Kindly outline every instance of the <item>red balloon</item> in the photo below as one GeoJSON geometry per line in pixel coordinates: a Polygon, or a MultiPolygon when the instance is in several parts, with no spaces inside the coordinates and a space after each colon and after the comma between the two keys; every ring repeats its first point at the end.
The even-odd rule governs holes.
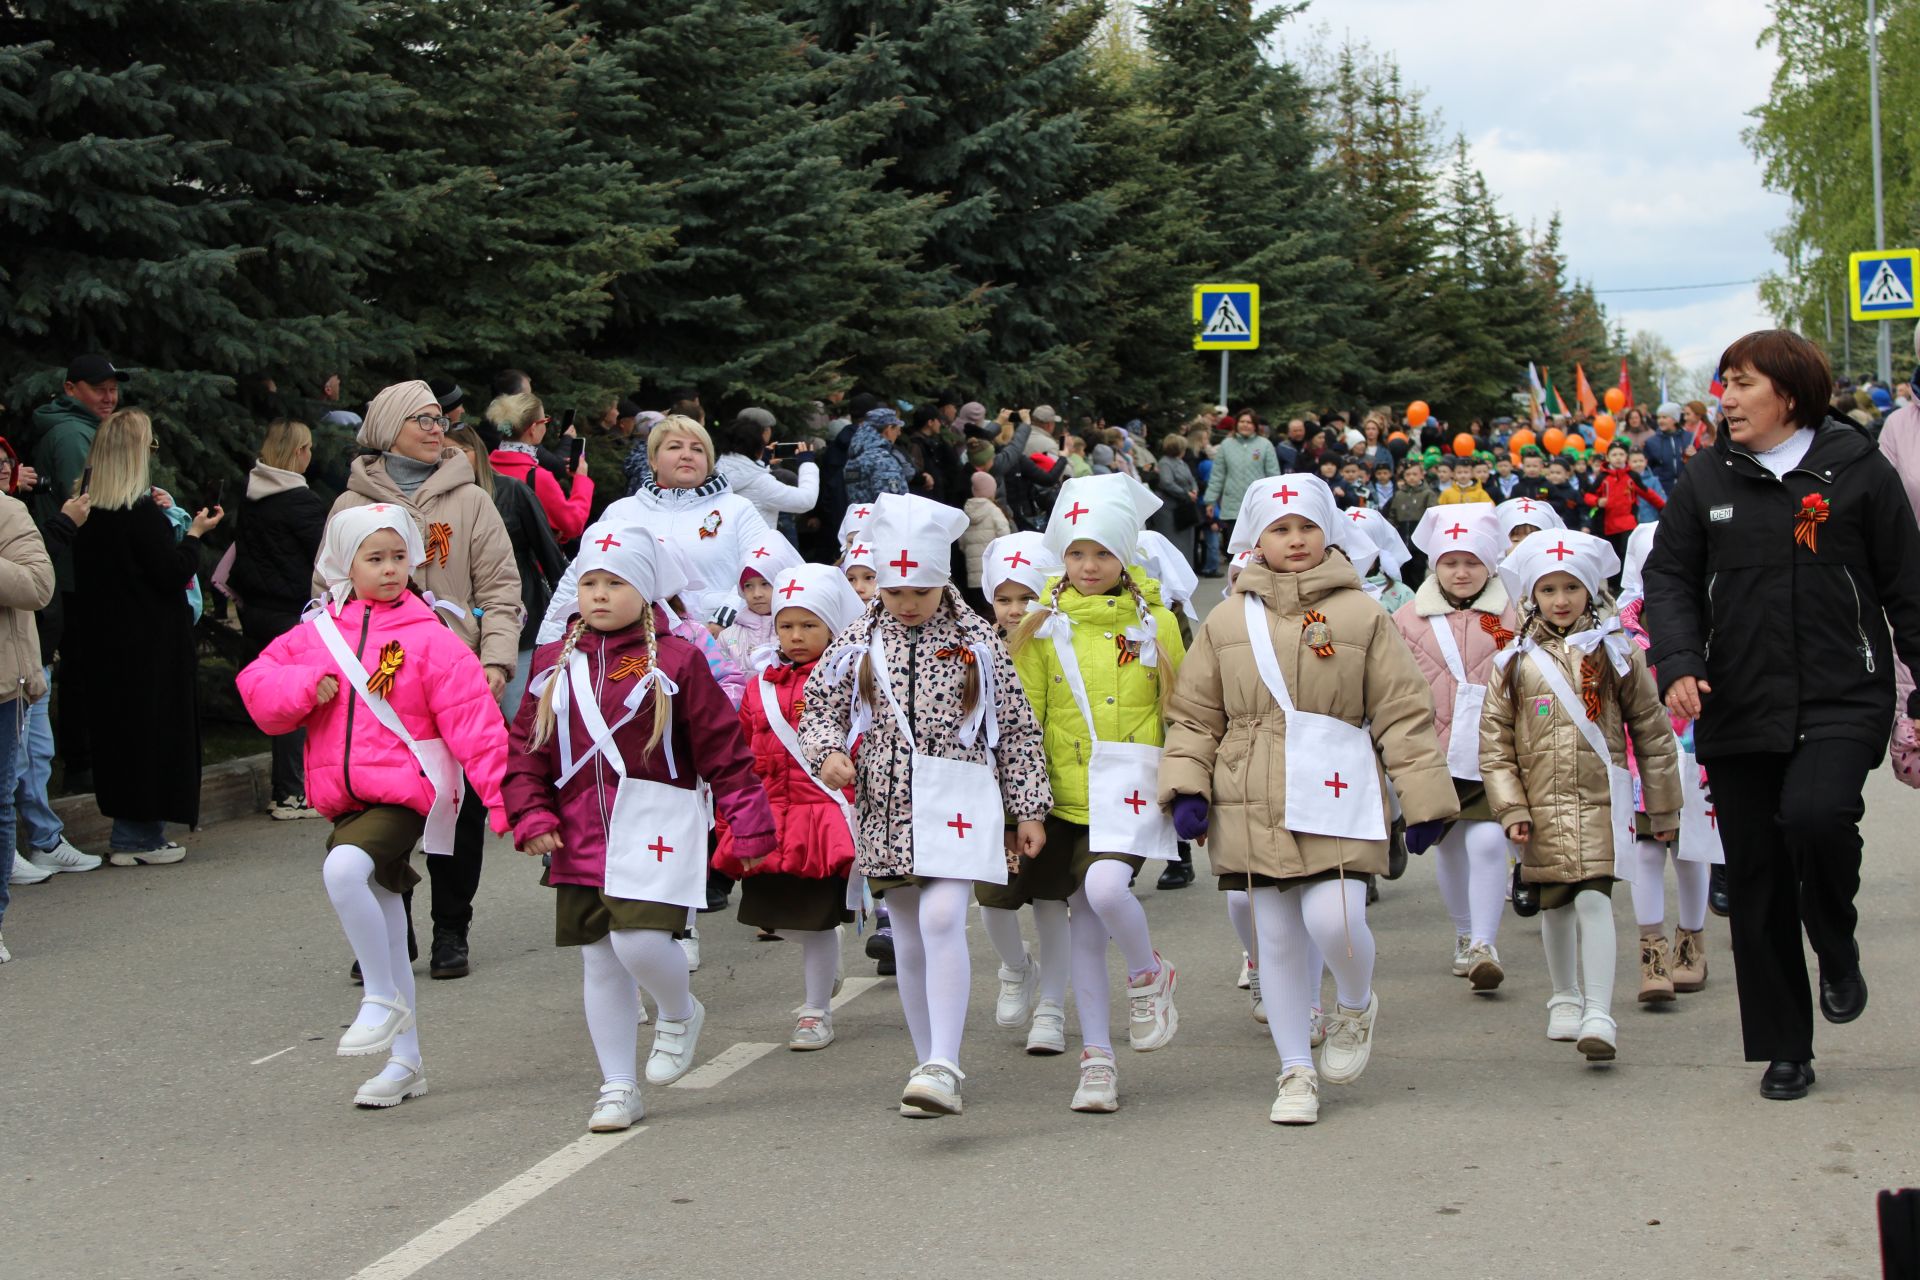
{"type": "Polygon", "coordinates": [[[1423,426],[1431,416],[1430,406],[1425,401],[1415,400],[1408,405],[1405,416],[1408,424],[1416,429],[1423,426]]]}
{"type": "Polygon", "coordinates": [[[1461,457],[1470,457],[1475,451],[1476,445],[1473,437],[1466,433],[1459,433],[1452,442],[1452,450],[1455,455],[1461,457]]]}

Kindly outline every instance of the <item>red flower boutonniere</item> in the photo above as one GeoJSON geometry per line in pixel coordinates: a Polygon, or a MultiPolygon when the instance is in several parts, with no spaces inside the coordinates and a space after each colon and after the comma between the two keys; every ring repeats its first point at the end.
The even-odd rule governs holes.
{"type": "Polygon", "coordinates": [[[1811,552],[1817,554],[1817,527],[1826,522],[1830,514],[1830,507],[1824,496],[1816,492],[1805,496],[1795,517],[1794,540],[1811,552]]]}

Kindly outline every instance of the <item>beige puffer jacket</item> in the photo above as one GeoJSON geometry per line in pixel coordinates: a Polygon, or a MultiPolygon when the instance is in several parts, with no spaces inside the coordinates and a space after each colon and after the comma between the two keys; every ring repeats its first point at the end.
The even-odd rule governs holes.
{"type": "Polygon", "coordinates": [[[0,492],[0,703],[23,699],[31,704],[47,694],[34,614],[50,602],[54,588],[54,571],[46,546],[26,507],[14,498],[0,492]]]}
{"type": "MultiPolygon", "coordinates": [[[[518,654],[522,611],[519,574],[510,538],[491,498],[474,483],[471,466],[463,450],[447,447],[437,470],[408,498],[387,475],[384,458],[363,456],[353,461],[348,488],[334,503],[330,515],[349,508],[385,502],[409,508],[419,526],[428,557],[413,577],[417,585],[440,600],[461,607],[458,615],[444,608],[437,613],[486,666],[513,672],[518,654]]],[[[323,594],[325,584],[315,577],[315,596],[323,594]]]]}
{"type": "Polygon", "coordinates": [[[1260,678],[1252,656],[1241,596],[1250,593],[1263,599],[1283,678],[1298,710],[1334,716],[1356,726],[1368,726],[1410,823],[1456,816],[1457,794],[1434,732],[1432,696],[1393,621],[1363,590],[1351,563],[1337,553],[1304,574],[1278,574],[1257,563],[1246,566],[1225,602],[1208,614],[1167,699],[1168,731],[1160,772],[1159,803],[1169,807],[1177,793],[1198,794],[1213,803],[1207,849],[1214,871],[1295,878],[1332,871],[1385,874],[1388,843],[1292,833],[1285,828],[1286,772],[1285,716],[1260,678]],[[1333,635],[1334,657],[1320,658],[1302,640],[1307,611],[1323,613],[1333,635]]]}
{"type": "MultiPolygon", "coordinates": [[[[1506,670],[1492,677],[1481,723],[1481,767],[1492,810],[1504,828],[1523,821],[1533,825],[1530,840],[1522,846],[1523,878],[1528,883],[1568,883],[1621,874],[1614,867],[1608,767],[1588,745],[1527,654],[1517,652],[1506,670]]],[[[1618,695],[1602,698],[1598,723],[1616,767],[1626,768],[1624,719],[1631,728],[1650,823],[1655,831],[1676,830],[1681,806],[1676,745],[1668,715],[1659,700],[1642,651],[1635,646],[1628,675],[1617,680],[1618,695]]],[[[1569,688],[1579,694],[1583,655],[1561,639],[1547,639],[1539,649],[1559,667],[1569,688]]]]}

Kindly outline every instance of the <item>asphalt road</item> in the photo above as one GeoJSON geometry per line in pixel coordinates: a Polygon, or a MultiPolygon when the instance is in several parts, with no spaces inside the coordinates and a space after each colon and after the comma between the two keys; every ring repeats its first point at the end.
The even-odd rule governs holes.
{"type": "MultiPolygon", "coordinates": [[[[1266,1122],[1278,1061],[1235,981],[1240,954],[1213,888],[1143,893],[1158,946],[1180,971],[1181,1032],[1164,1051],[1121,1055],[1118,1115],[1072,1114],[1073,1057],[1031,1058],[992,1022],[994,960],[976,926],[964,1117],[914,1122],[893,1114],[912,1057],[892,981],[850,983],[829,1050],[795,1055],[782,1048],[799,995],[797,946],[759,943],[728,914],[703,917],[705,963],[694,984],[710,1011],[694,1088],[649,1089],[646,1126],[621,1139],[583,1133],[599,1080],[580,1010],[579,957],[551,947],[551,904],[530,863],[496,842],[479,900],[471,978],[419,984],[430,1095],[387,1112],[356,1111],[349,1098],[379,1059],[338,1060],[332,1044],[356,1006],[345,947],[319,881],[325,824],[241,820],[192,837],[185,864],[68,875],[17,892],[6,933],[18,961],[1,968],[0,1276],[39,1277],[348,1277],[919,1276],[1135,1274],[1413,1276],[1626,1275],[1848,1277],[1878,1275],[1873,1192],[1912,1183],[1920,1116],[1916,873],[1910,856],[1920,800],[1881,771],[1871,781],[1861,939],[1874,1002],[1861,1022],[1820,1031],[1816,1092],[1792,1105],[1760,1100],[1756,1068],[1741,1061],[1724,921],[1710,922],[1711,984],[1658,1013],[1639,1008],[1628,895],[1620,894],[1620,1060],[1598,1068],[1543,1035],[1547,989],[1536,924],[1508,917],[1501,940],[1511,977],[1496,996],[1476,997],[1446,971],[1452,938],[1425,858],[1375,908],[1382,1008],[1372,1066],[1353,1087],[1327,1087],[1319,1126],[1285,1130],[1266,1122]]],[[[849,937],[848,977],[873,972],[849,937]]]]}

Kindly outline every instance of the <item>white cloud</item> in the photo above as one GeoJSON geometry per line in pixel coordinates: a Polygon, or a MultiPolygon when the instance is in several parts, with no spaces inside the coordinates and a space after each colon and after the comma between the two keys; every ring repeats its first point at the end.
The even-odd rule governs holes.
{"type": "Polygon", "coordinates": [[[1611,291],[1753,279],[1782,266],[1768,235],[1787,219],[1787,200],[1764,189],[1759,164],[1740,140],[1751,109],[1766,100],[1776,59],[1755,42],[1769,15],[1762,0],[1616,0],[1605,6],[1540,3],[1536,0],[1342,0],[1313,6],[1281,34],[1285,48],[1348,37],[1394,56],[1408,82],[1426,93],[1427,106],[1467,139],[1471,154],[1510,216],[1541,227],[1558,210],[1571,275],[1591,281],[1616,320],[1663,336],[1687,364],[1712,359],[1733,336],[1771,323],[1752,286],[1695,292],[1627,293],[1611,291]]]}

